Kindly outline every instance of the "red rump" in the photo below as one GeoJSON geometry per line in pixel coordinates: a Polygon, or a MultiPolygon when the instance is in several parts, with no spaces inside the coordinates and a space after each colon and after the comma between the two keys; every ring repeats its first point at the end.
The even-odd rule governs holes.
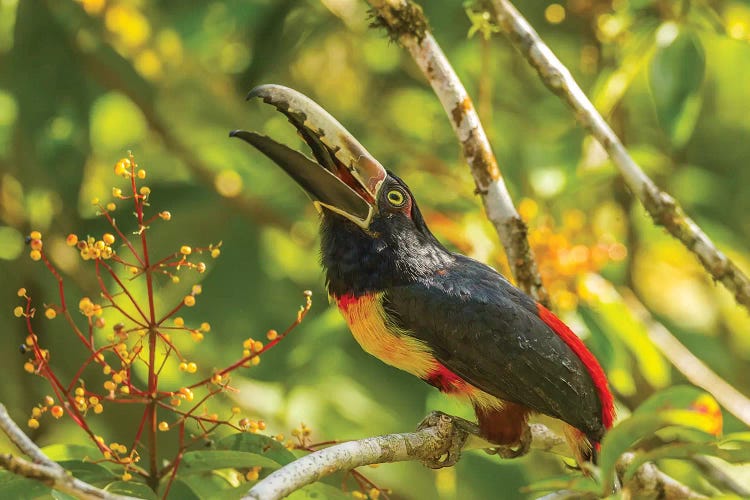
{"type": "Polygon", "coordinates": [[[578,357],[582,361],[588,372],[596,388],[602,407],[602,422],[606,429],[611,428],[614,418],[614,408],[613,397],[609,389],[607,379],[600,365],[594,356],[586,347],[580,339],[554,314],[541,304],[537,304],[539,316],[566,344],[578,357]]]}

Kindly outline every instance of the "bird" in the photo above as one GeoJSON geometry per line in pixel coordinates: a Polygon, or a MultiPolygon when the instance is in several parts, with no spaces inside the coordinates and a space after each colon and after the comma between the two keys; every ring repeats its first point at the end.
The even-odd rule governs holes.
{"type": "Polygon", "coordinates": [[[252,88],[246,99],[259,98],[283,113],[312,151],[313,159],[264,135],[243,130],[234,130],[229,135],[247,142],[283,169],[308,194],[321,216],[321,258],[327,290],[362,349],[387,364],[414,375],[448,395],[457,396],[473,406],[481,437],[491,444],[529,449],[528,418],[542,416],[558,424],[578,464],[596,460],[596,451],[615,417],[613,398],[603,368],[577,335],[555,314],[509,282],[502,274],[485,264],[446,248],[430,231],[411,190],[403,180],[385,168],[336,119],[306,95],[282,85],[268,84],[252,88]]]}

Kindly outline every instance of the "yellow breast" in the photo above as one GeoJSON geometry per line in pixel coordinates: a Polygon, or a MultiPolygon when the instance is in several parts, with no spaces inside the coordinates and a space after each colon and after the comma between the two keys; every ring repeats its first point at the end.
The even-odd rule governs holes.
{"type": "Polygon", "coordinates": [[[437,368],[438,364],[425,343],[411,336],[405,331],[394,325],[388,323],[382,304],[382,293],[365,295],[360,297],[346,296],[337,299],[339,309],[347,322],[354,337],[365,351],[390,365],[424,379],[437,368]]]}

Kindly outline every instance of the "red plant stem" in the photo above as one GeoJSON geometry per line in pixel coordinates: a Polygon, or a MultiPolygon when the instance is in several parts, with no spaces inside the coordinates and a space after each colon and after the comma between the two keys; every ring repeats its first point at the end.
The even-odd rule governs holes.
{"type": "MultiPolygon", "coordinates": [[[[115,221],[108,212],[105,207],[99,206],[101,212],[107,219],[110,224],[117,233],[120,238],[129,249],[133,255],[138,261],[142,267],[144,263],[138,254],[136,250],[132,244],[129,240],[120,230],[115,221]]],[[[132,181],[132,185],[135,193],[135,177],[131,176],[132,181]]],[[[136,205],[136,210],[138,205],[138,198],[137,194],[134,198],[136,205]]],[[[139,221],[140,223],[142,220],[142,214],[139,221]]]]}
{"type": "MultiPolygon", "coordinates": [[[[302,310],[298,312],[297,318],[284,332],[264,346],[261,350],[252,353],[248,356],[242,358],[233,364],[216,373],[222,376],[238,368],[255,357],[267,351],[272,348],[287,336],[295,327],[301,323],[311,306],[311,302],[309,300],[302,310]]],[[[187,387],[190,389],[212,382],[210,377],[187,387]]]]}
{"type": "Polygon", "coordinates": [[[122,313],[135,323],[143,327],[147,326],[135,320],[129,315],[123,311],[120,307],[115,305],[114,301],[106,290],[100,275],[98,267],[100,263],[106,268],[110,275],[127,296],[138,311],[144,321],[148,321],[146,316],[128,289],[122,282],[111,267],[103,261],[97,260],[96,264],[97,278],[98,278],[102,289],[112,304],[122,313]]]}
{"type": "Polygon", "coordinates": [[[176,474],[185,451],[184,441],[185,433],[185,422],[181,421],[179,427],[179,449],[178,453],[175,458],[172,462],[172,468],[171,473],[162,498],[165,499],[167,498],[170,489],[176,476],[176,474]]]}
{"type": "Polygon", "coordinates": [[[67,393],[71,391],[75,385],[76,382],[80,377],[85,369],[93,360],[98,359],[97,356],[106,350],[111,348],[116,344],[109,344],[100,348],[93,352],[81,366],[73,377],[67,389],[67,393]]]}
{"type": "Polygon", "coordinates": [[[184,306],[184,302],[182,300],[179,304],[155,323],[156,326],[161,326],[164,321],[171,317],[175,314],[184,306]]]}

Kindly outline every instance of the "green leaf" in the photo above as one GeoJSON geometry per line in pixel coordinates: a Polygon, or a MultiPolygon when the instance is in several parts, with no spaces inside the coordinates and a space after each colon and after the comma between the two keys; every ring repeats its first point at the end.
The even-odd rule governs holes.
{"type": "Polygon", "coordinates": [[[237,433],[223,438],[217,442],[216,447],[220,450],[231,450],[255,453],[264,456],[273,460],[279,464],[284,465],[297,459],[295,455],[279,442],[267,436],[261,434],[245,433],[237,433]]]}
{"type": "Polygon", "coordinates": [[[106,485],[103,489],[108,492],[149,500],[158,500],[156,494],[144,483],[136,481],[117,481],[106,485]]]}
{"type": "Polygon", "coordinates": [[[339,488],[323,483],[314,483],[294,492],[287,497],[286,498],[293,500],[351,500],[351,496],[345,493],[339,488]]]}
{"type": "Polygon", "coordinates": [[[655,394],[645,402],[628,418],[621,422],[608,433],[603,440],[599,463],[605,483],[605,491],[608,491],[616,462],[622,454],[643,438],[651,436],[659,430],[672,426],[679,426],[700,431],[699,433],[684,433],[683,437],[694,439],[702,444],[711,436],[721,431],[721,414],[717,402],[709,395],[696,388],[687,386],[676,386],[655,394]]]}
{"type": "Polygon", "coordinates": [[[54,461],[75,460],[97,460],[101,458],[101,453],[97,448],[90,446],[71,444],[53,444],[42,448],[43,453],[49,458],[54,461]]]}
{"type": "Polygon", "coordinates": [[[701,92],[705,71],[705,58],[699,38],[672,22],[667,22],[660,27],[657,34],[657,42],[660,46],[651,62],[649,80],[658,118],[673,145],[677,148],[683,147],[692,134],[699,115],[702,102],[701,92]]]}
{"type": "Polygon", "coordinates": [[[527,493],[539,493],[553,491],[567,490],[579,494],[570,498],[584,498],[588,496],[597,496],[600,491],[600,487],[593,478],[585,476],[572,477],[568,475],[550,477],[537,481],[523,488],[523,491],[527,493]]]}
{"type": "Polygon", "coordinates": [[[42,497],[49,494],[51,490],[41,482],[21,477],[5,470],[0,470],[0,498],[6,499],[21,499],[42,497]]]}
{"type": "Polygon", "coordinates": [[[117,477],[113,472],[102,465],[90,462],[78,460],[66,460],[57,462],[74,476],[79,479],[90,484],[98,486],[102,486],[110,482],[117,477]]]}
{"type": "Polygon", "coordinates": [[[171,485],[167,499],[182,500],[201,500],[201,496],[187,483],[177,478],[171,485]]]}
{"type": "Polygon", "coordinates": [[[180,467],[180,473],[184,475],[212,471],[217,469],[230,468],[246,468],[258,466],[263,468],[275,470],[281,467],[279,463],[266,456],[255,453],[241,451],[225,450],[211,450],[207,451],[194,451],[186,453],[182,459],[180,467]]]}

